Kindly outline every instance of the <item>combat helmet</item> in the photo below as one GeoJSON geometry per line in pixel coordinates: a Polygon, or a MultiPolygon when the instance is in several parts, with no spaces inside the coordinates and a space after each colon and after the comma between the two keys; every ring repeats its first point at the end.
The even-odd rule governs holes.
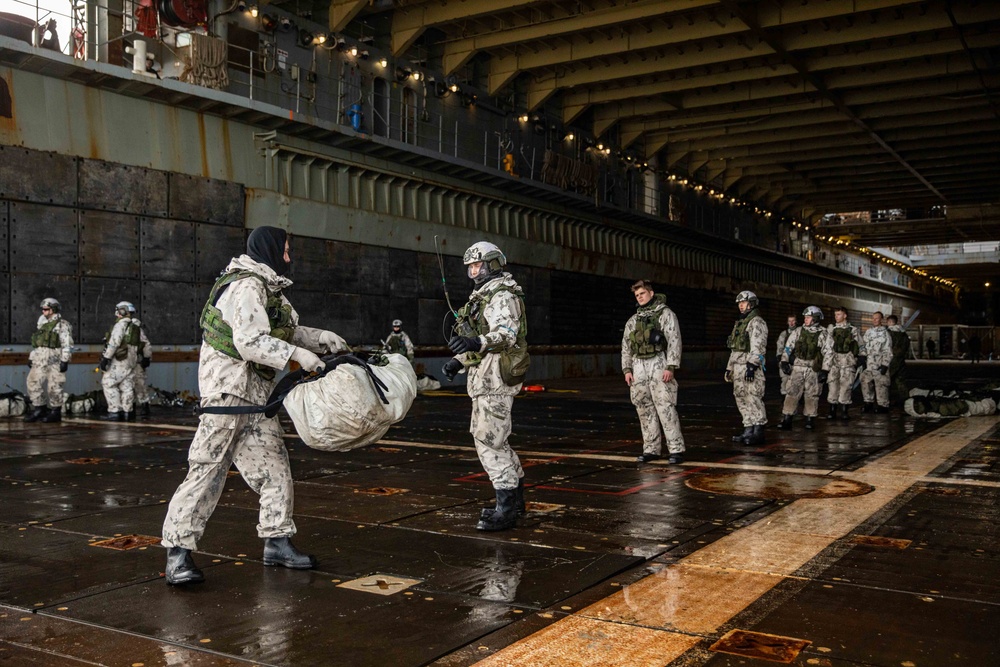
{"type": "Polygon", "coordinates": [[[51,298],[45,298],[41,301],[40,308],[51,308],[52,312],[55,313],[60,312],[61,306],[57,299],[51,298]]]}
{"type": "Polygon", "coordinates": [[[467,266],[479,262],[483,262],[483,269],[474,278],[469,271],[469,278],[479,285],[500,275],[507,262],[505,255],[495,244],[481,240],[469,247],[464,254],[463,263],[467,266]]]}
{"type": "Polygon", "coordinates": [[[802,314],[804,316],[808,316],[812,317],[814,321],[822,320],[824,316],[822,310],[816,306],[810,306],[806,307],[802,314]]]}
{"type": "Polygon", "coordinates": [[[756,308],[759,303],[758,297],[753,292],[748,290],[744,290],[739,293],[734,301],[738,304],[741,302],[745,301],[749,302],[751,308],[756,308]]]}

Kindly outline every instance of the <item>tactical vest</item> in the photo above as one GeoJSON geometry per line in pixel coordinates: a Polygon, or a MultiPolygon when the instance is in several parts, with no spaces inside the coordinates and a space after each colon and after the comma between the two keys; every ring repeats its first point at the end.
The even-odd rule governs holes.
{"type": "Polygon", "coordinates": [[[812,331],[804,327],[801,331],[794,347],[794,354],[796,358],[808,361],[814,361],[820,356],[819,340],[821,329],[812,331]]]}
{"type": "Polygon", "coordinates": [[[727,340],[727,347],[733,351],[742,352],[749,352],[751,348],[751,343],[749,334],[747,330],[750,323],[755,318],[760,317],[755,307],[747,316],[737,320],[731,333],[727,340]]]}
{"type": "Polygon", "coordinates": [[[405,345],[403,342],[402,336],[394,333],[387,338],[385,342],[385,347],[389,353],[401,354],[405,355],[406,353],[405,345]]]}
{"type": "MultiPolygon", "coordinates": [[[[222,292],[229,285],[238,280],[250,277],[257,279],[263,284],[267,295],[265,308],[270,328],[270,336],[288,342],[292,339],[295,329],[292,319],[292,307],[282,300],[280,291],[273,292],[269,289],[264,278],[250,271],[233,271],[222,276],[216,282],[203,309],[199,323],[203,333],[203,340],[214,349],[234,359],[244,360],[234,345],[232,327],[224,321],[221,311],[215,305],[222,292]]],[[[267,381],[273,380],[276,374],[276,369],[252,362],[251,367],[258,376],[267,381]]]]}
{"type": "Polygon", "coordinates": [[[835,353],[841,354],[850,353],[857,356],[859,352],[859,346],[853,334],[853,327],[848,326],[846,327],[834,327],[831,332],[833,339],[833,349],[835,353]]]}
{"type": "Polygon", "coordinates": [[[629,336],[629,342],[631,353],[635,358],[644,359],[655,357],[659,353],[666,350],[666,341],[658,345],[654,345],[648,340],[653,331],[659,331],[659,318],[660,312],[652,309],[666,301],[657,294],[653,302],[637,309],[634,329],[629,336]]]}
{"type": "MultiPolygon", "coordinates": [[[[140,336],[139,329],[131,318],[122,318],[128,320],[128,324],[122,342],[115,351],[113,357],[116,360],[125,360],[128,356],[128,346],[134,346],[138,347],[141,341],[140,336]]],[[[112,329],[108,330],[104,337],[105,346],[110,341],[114,326],[112,329]]]]}
{"type": "Polygon", "coordinates": [[[58,318],[53,318],[40,327],[31,337],[31,344],[33,348],[37,348],[41,347],[48,348],[61,348],[59,333],[55,330],[61,320],[58,318]]]}
{"type": "MultiPolygon", "coordinates": [[[[514,295],[520,303],[522,315],[514,346],[500,351],[500,370],[501,378],[507,386],[514,386],[522,382],[530,364],[530,360],[526,338],[527,331],[526,316],[523,293],[520,287],[515,288],[502,284],[496,289],[466,303],[456,314],[455,330],[458,335],[469,336],[483,336],[489,333],[488,324],[482,314],[489,303],[497,293],[507,291],[514,295]]],[[[466,366],[477,366],[486,355],[478,352],[469,352],[466,357],[466,366]]]]}

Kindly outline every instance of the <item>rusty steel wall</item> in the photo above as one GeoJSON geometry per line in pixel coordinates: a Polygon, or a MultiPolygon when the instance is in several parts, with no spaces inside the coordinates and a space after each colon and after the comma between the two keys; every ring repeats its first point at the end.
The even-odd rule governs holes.
{"type": "Polygon", "coordinates": [[[0,343],[26,344],[37,322],[40,300],[48,295],[61,301],[64,317],[73,324],[76,341],[82,344],[100,343],[114,321],[114,305],[123,299],[135,303],[154,343],[174,345],[199,343],[198,314],[211,285],[230,258],[241,253],[245,244],[243,187],[238,184],[7,146],[0,146],[0,293],[9,306],[0,310],[0,343]],[[44,174],[40,179],[25,175],[44,174]]]}

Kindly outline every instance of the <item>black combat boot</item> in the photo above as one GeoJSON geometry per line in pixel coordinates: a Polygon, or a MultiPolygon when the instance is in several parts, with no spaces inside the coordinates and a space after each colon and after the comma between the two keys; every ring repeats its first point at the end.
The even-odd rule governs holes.
{"type": "Polygon", "coordinates": [[[289,537],[265,538],[263,561],[267,566],[278,565],[293,569],[310,569],[316,567],[317,561],[313,556],[300,552],[291,542],[289,537]]]}
{"type": "Polygon", "coordinates": [[[807,415],[805,422],[805,428],[809,430],[815,429],[814,428],[814,417],[808,416],[807,415]]]}
{"type": "Polygon", "coordinates": [[[522,515],[526,514],[526,505],[524,497],[524,483],[523,477],[518,479],[518,485],[516,489],[516,509],[519,514],[522,515]]]}
{"type": "Polygon", "coordinates": [[[777,426],[778,429],[783,430],[791,430],[792,426],[793,415],[784,414],[782,420],[777,426]]]}
{"type": "Polygon", "coordinates": [[[178,547],[169,547],[168,552],[167,563],[165,571],[166,583],[172,585],[180,585],[204,582],[204,576],[201,570],[195,565],[189,549],[178,547]]]}
{"type": "Polygon", "coordinates": [[[876,405],[873,411],[877,414],[886,414],[890,412],[890,408],[888,406],[876,405]]]}
{"type": "Polygon", "coordinates": [[[41,420],[47,413],[49,409],[45,406],[35,406],[32,411],[23,418],[23,422],[35,422],[41,420]]]}
{"type": "Polygon", "coordinates": [[[109,412],[105,415],[98,417],[98,419],[104,421],[108,421],[121,422],[126,421],[126,412],[109,412]]]}
{"type": "Polygon", "coordinates": [[[736,443],[744,443],[745,445],[747,439],[752,435],[753,430],[753,426],[746,426],[742,433],[734,435],[731,440],[736,443]]]}
{"type": "Polygon", "coordinates": [[[126,412],[126,420],[132,422],[136,421],[136,413],[134,407],[133,409],[126,412]]]}
{"type": "Polygon", "coordinates": [[[849,411],[849,405],[844,403],[841,407],[841,418],[844,422],[850,420],[849,411]]]}
{"type": "Polygon", "coordinates": [[[50,410],[45,416],[40,419],[41,422],[48,423],[52,423],[61,422],[61,407],[55,407],[50,410]]]}
{"type": "Polygon", "coordinates": [[[874,403],[870,402],[864,402],[862,410],[863,413],[874,413],[875,409],[874,403]]]}
{"type": "Polygon", "coordinates": [[[148,402],[142,404],[139,408],[139,415],[143,417],[149,417],[151,413],[150,406],[148,402]]]}
{"type": "Polygon", "coordinates": [[[826,417],[828,419],[835,419],[837,415],[837,404],[832,402],[829,406],[829,411],[826,417]]]}
{"type": "Polygon", "coordinates": [[[477,530],[486,531],[499,531],[513,528],[516,524],[517,515],[516,502],[516,489],[495,489],[497,503],[496,507],[487,517],[481,518],[476,527],[477,530]]]}
{"type": "Polygon", "coordinates": [[[669,464],[674,465],[678,465],[683,463],[684,459],[683,455],[680,451],[675,453],[670,453],[667,460],[669,464]]]}
{"type": "MultiPolygon", "coordinates": [[[[752,431],[750,436],[744,441],[746,446],[757,446],[765,444],[764,425],[755,425],[751,427],[752,431]]],[[[790,420],[791,416],[786,417],[790,420]]]]}
{"type": "Polygon", "coordinates": [[[661,458],[660,454],[650,453],[644,452],[637,457],[636,461],[642,463],[650,462],[661,458]]]}
{"type": "MultiPolygon", "coordinates": [[[[516,510],[520,516],[526,514],[526,506],[524,498],[524,485],[523,478],[519,478],[518,486],[515,490],[516,510]]],[[[480,519],[485,519],[493,515],[494,512],[498,510],[498,504],[491,508],[483,508],[481,511],[480,519]]]]}

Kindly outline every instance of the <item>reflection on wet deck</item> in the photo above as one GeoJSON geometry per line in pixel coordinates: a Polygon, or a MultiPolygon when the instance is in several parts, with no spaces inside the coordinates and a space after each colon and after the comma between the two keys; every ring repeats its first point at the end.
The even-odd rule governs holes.
{"type": "MultiPolygon", "coordinates": [[[[61,424],[0,423],[0,665],[464,665],[486,660],[486,664],[559,665],[772,664],[789,650],[796,665],[986,665],[998,662],[1000,640],[989,629],[1000,616],[1000,431],[996,417],[941,424],[917,422],[900,414],[860,415],[849,422],[819,420],[816,430],[769,431],[766,445],[751,449],[735,446],[729,437],[740,428],[728,387],[707,376],[681,383],[680,414],[689,449],[685,465],[637,464],[639,427],[620,378],[562,381],[553,385],[578,392],[532,394],[515,401],[513,441],[525,464],[529,511],[515,530],[490,535],[475,531],[476,518],[493,497],[467,434],[468,398],[445,391],[418,399],[409,417],[376,446],[340,454],[316,452],[288,438],[296,486],[297,546],[318,556],[319,569],[302,572],[262,566],[255,497],[238,475],[232,476],[195,557],[208,581],[190,588],[170,588],[163,583],[164,550],[155,544],[168,500],[186,471],[186,449],[196,419],[178,410],[156,410],[149,424],[104,424],[70,419],[61,424]]],[[[917,365],[912,374],[948,372],[917,365]]],[[[777,396],[768,395],[770,413],[778,414],[777,396]]]]}

